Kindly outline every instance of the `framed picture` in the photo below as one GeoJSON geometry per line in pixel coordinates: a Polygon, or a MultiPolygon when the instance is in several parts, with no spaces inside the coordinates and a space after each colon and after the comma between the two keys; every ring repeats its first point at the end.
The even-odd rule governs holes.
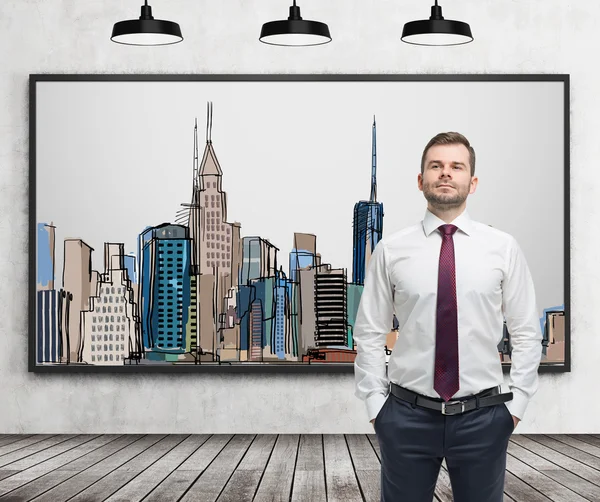
{"type": "MultiPolygon", "coordinates": [[[[421,155],[427,142],[439,132],[456,131],[466,136],[477,153],[478,189],[466,201],[470,217],[513,235],[525,254],[534,282],[543,338],[541,371],[570,372],[569,159],[569,75],[40,75],[30,75],[30,197],[29,370],[37,372],[325,371],[352,372],[356,350],[353,329],[370,257],[380,239],[423,220],[427,204],[417,186],[421,155]]],[[[511,365],[511,335],[505,327],[498,335],[498,357],[507,372],[511,365]]],[[[394,315],[384,349],[388,358],[395,345],[399,327],[394,315]]]]}

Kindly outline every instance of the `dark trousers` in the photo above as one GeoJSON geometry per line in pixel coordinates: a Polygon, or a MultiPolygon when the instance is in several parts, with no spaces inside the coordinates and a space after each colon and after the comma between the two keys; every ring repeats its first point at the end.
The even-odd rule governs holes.
{"type": "Polygon", "coordinates": [[[436,411],[417,407],[390,394],[377,416],[374,425],[381,452],[381,502],[432,502],[441,462],[445,458],[455,502],[502,502],[505,477],[507,446],[514,427],[513,419],[504,403],[472,410],[463,414],[446,416],[436,411]]]}

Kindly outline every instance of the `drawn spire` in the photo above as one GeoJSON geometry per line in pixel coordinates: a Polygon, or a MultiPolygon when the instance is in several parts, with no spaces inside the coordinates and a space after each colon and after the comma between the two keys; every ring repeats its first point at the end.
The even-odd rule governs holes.
{"type": "Polygon", "coordinates": [[[212,123],[213,107],[213,103],[211,102],[207,102],[207,117],[206,138],[206,142],[208,143],[212,143],[212,123]]]}
{"type": "Polygon", "coordinates": [[[203,156],[198,168],[200,177],[210,175],[222,176],[222,172],[212,144],[212,126],[213,106],[213,102],[207,102],[207,111],[206,134],[206,144],[203,156]]]}
{"type": "Polygon", "coordinates": [[[372,166],[371,187],[370,202],[377,202],[377,189],[376,172],[377,168],[376,149],[376,126],[375,115],[372,128],[372,166]]]}
{"type": "Polygon", "coordinates": [[[195,118],[194,137],[194,151],[193,174],[193,182],[194,190],[198,190],[198,160],[199,162],[198,155],[198,145],[197,122],[197,117],[195,118]]]}

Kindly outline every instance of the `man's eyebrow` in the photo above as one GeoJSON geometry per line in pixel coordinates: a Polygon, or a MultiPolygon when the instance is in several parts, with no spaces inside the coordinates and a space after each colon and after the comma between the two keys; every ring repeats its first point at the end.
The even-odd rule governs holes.
{"type": "MultiPolygon", "coordinates": [[[[432,160],[428,162],[428,166],[429,165],[433,163],[437,163],[441,164],[444,162],[437,160],[432,160]]],[[[466,166],[465,164],[461,162],[453,161],[452,164],[457,165],[462,165],[463,167],[467,167],[466,166]]]]}

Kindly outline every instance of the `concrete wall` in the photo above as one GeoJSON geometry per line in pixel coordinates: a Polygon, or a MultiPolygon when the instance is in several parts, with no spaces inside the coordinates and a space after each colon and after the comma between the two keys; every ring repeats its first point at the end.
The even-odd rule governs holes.
{"type": "Polygon", "coordinates": [[[496,73],[571,73],[572,196],[572,373],[542,376],[540,388],[517,432],[600,433],[600,403],[597,385],[600,375],[600,339],[597,310],[600,299],[600,264],[596,247],[600,242],[596,226],[600,218],[600,177],[595,164],[600,158],[600,99],[600,74],[597,61],[597,21],[600,17],[600,3],[548,0],[485,2],[470,0],[443,4],[445,18],[469,21],[477,41],[464,47],[440,48],[408,46],[399,40],[404,21],[428,17],[430,2],[385,0],[356,2],[333,0],[326,2],[306,0],[300,4],[304,18],[328,21],[335,43],[313,49],[269,47],[256,41],[262,22],[287,15],[287,2],[224,0],[215,1],[153,0],[154,17],[180,21],[186,42],[172,47],[148,48],[119,46],[108,41],[114,21],[138,16],[141,1],[93,0],[5,0],[0,3],[0,201],[0,417],[0,433],[193,432],[359,433],[371,431],[363,403],[355,399],[353,375],[282,375],[274,376],[224,375],[39,375],[27,373],[27,327],[28,73],[496,73]]]}

